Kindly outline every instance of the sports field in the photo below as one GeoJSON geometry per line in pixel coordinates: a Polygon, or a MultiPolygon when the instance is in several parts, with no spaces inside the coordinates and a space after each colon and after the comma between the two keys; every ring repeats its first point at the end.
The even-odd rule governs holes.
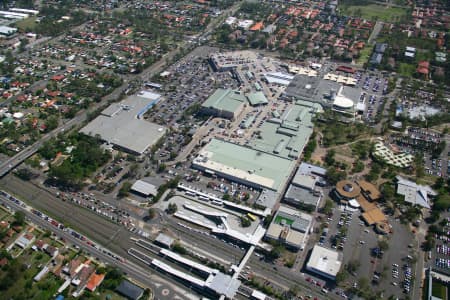
{"type": "Polygon", "coordinates": [[[367,20],[376,20],[388,22],[397,22],[401,20],[401,18],[407,15],[407,10],[402,8],[394,7],[389,7],[381,5],[375,4],[364,5],[366,6],[353,5],[349,6],[345,5],[339,7],[341,14],[351,16],[359,17],[363,18],[367,20]]]}
{"type": "Polygon", "coordinates": [[[282,222],[283,219],[286,225],[292,225],[293,221],[293,220],[283,217],[278,215],[275,219],[274,223],[279,224],[282,222]]]}

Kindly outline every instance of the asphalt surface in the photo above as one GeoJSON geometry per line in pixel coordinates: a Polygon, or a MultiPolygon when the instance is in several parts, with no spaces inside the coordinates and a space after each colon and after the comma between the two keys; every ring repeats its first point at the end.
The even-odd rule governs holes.
{"type": "MultiPolygon", "coordinates": [[[[31,206],[46,213],[90,238],[94,241],[115,253],[140,265],[144,264],[128,255],[127,251],[131,248],[136,248],[135,244],[130,238],[139,238],[141,237],[126,230],[122,227],[100,216],[89,210],[77,206],[70,202],[65,202],[57,198],[49,192],[38,187],[29,182],[25,182],[12,175],[9,175],[0,180],[0,188],[10,192],[31,206]]],[[[313,286],[305,280],[305,276],[282,266],[276,266],[276,271],[272,264],[260,260],[253,255],[247,264],[256,275],[271,281],[276,285],[285,289],[298,285],[307,294],[322,299],[326,298],[339,299],[337,295],[329,294],[325,296],[318,287],[313,286]]],[[[245,251],[223,242],[219,239],[195,233],[178,225],[176,220],[168,217],[162,225],[173,231],[184,241],[203,251],[210,252],[232,263],[239,263],[245,251]]],[[[164,294],[168,292],[174,297],[181,297],[184,293],[174,292],[179,283],[170,278],[154,277],[151,282],[142,281],[147,285],[156,290],[165,290],[164,294]],[[159,279],[161,283],[157,286],[158,282],[155,278],[159,279]]],[[[54,230],[54,225],[48,228],[54,230]]]]}
{"type": "MultiPolygon", "coordinates": [[[[43,143],[61,132],[66,131],[72,127],[80,124],[85,121],[88,113],[88,111],[80,112],[72,119],[51,132],[45,135],[37,142],[18,153],[0,164],[0,178],[4,176],[28,158],[37,152],[37,151],[43,143]]],[[[167,62],[173,60],[178,53],[186,46],[187,42],[183,40],[180,44],[178,48],[171,51],[166,54],[158,61],[146,69],[140,74],[135,76],[131,75],[126,76],[123,84],[107,96],[103,97],[101,101],[88,110],[91,112],[106,104],[110,100],[117,99],[128,87],[128,82],[134,79],[142,80],[151,78],[153,76],[163,71],[167,64],[167,62]]],[[[219,19],[217,18],[207,26],[204,32],[200,35],[200,39],[207,39],[219,23],[219,19]]],[[[235,12],[239,7],[240,3],[236,3],[235,5],[224,11],[224,15],[235,12]]],[[[42,81],[34,83],[38,84],[42,81]]]]}
{"type": "MultiPolygon", "coordinates": [[[[252,255],[246,266],[249,266],[251,271],[259,277],[266,279],[277,286],[287,290],[297,285],[305,295],[311,295],[320,299],[343,299],[338,296],[330,293],[326,295],[320,292],[321,288],[315,286],[306,281],[307,276],[299,272],[296,272],[284,266],[276,266],[271,263],[260,260],[256,255],[252,255]]],[[[212,252],[213,254],[225,259],[234,264],[238,264],[245,254],[244,251],[220,240],[211,237],[211,236],[194,233],[188,229],[178,226],[176,221],[170,217],[168,218],[162,218],[164,226],[175,232],[182,240],[196,246],[194,247],[200,249],[207,252],[212,252]]]]}
{"type": "MultiPolygon", "coordinates": [[[[125,264],[120,263],[101,252],[85,244],[71,235],[60,230],[31,213],[26,211],[28,217],[35,223],[56,233],[67,241],[88,251],[93,257],[97,257],[100,261],[113,262],[131,277],[154,290],[156,294],[160,291],[162,293],[156,299],[189,299],[183,296],[190,293],[184,289],[180,287],[178,283],[169,278],[164,278],[158,275],[152,274],[149,267],[129,255],[127,251],[132,247],[136,247],[131,238],[140,238],[140,236],[134,234],[117,224],[97,215],[91,211],[61,200],[57,199],[51,194],[35,186],[28,182],[24,182],[12,175],[9,175],[0,180],[0,189],[7,191],[26,203],[85,235],[100,245],[121,256],[127,259],[126,268],[121,267],[125,264]]],[[[24,210],[24,209],[8,200],[7,204],[15,209],[19,209],[24,210]]]]}

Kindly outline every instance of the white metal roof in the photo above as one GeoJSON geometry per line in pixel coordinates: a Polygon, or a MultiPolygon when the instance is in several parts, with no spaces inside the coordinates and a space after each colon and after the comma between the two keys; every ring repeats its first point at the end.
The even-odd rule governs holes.
{"type": "Polygon", "coordinates": [[[340,260],[338,252],[321,246],[315,245],[311,254],[311,256],[307,264],[307,268],[311,270],[316,270],[320,272],[328,275],[334,278],[339,271],[342,264],[342,260],[340,260]]]}
{"type": "Polygon", "coordinates": [[[352,108],[354,104],[352,100],[344,96],[338,95],[335,99],[333,105],[334,105],[341,108],[347,109],[352,108]]]}
{"type": "Polygon", "coordinates": [[[156,195],[157,193],[157,188],[153,185],[144,181],[140,180],[138,180],[132,185],[131,190],[147,196],[152,195],[156,195]]]}

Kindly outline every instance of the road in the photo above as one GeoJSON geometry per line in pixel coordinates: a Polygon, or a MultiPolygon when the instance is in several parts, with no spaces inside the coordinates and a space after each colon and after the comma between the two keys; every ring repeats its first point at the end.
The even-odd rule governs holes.
{"type": "MultiPolygon", "coordinates": [[[[39,141],[28,147],[5,161],[0,163],[0,179],[32,155],[35,154],[42,144],[61,132],[66,131],[72,127],[79,125],[85,121],[89,112],[93,112],[107,103],[111,100],[117,100],[120,96],[128,87],[128,82],[135,80],[141,81],[146,80],[163,71],[169,61],[173,60],[187,44],[187,41],[182,41],[177,48],[167,53],[158,61],[144,70],[141,74],[135,75],[127,75],[125,78],[124,83],[110,94],[102,98],[102,101],[96,104],[87,111],[80,112],[72,119],[51,132],[41,137],[39,141]]],[[[210,35],[213,31],[220,23],[221,18],[217,18],[209,23],[204,32],[199,35],[199,39],[208,39],[210,35]]],[[[233,14],[239,7],[241,3],[238,2],[223,12],[223,15],[233,14]]],[[[60,35],[56,40],[62,37],[60,35]]],[[[39,85],[39,82],[34,83],[39,85]]]]}
{"type": "MultiPolygon", "coordinates": [[[[25,182],[12,175],[9,175],[0,180],[0,188],[11,192],[28,204],[50,215],[84,234],[101,245],[109,249],[122,257],[131,258],[127,252],[129,248],[136,247],[130,239],[132,237],[136,238],[140,237],[126,230],[121,226],[102,217],[89,210],[77,206],[70,202],[65,202],[57,198],[49,192],[38,187],[29,182],[25,182]]],[[[214,249],[213,254],[218,256],[236,265],[243,257],[244,251],[212,237],[198,234],[177,225],[176,219],[169,217],[164,217],[160,223],[174,232],[184,241],[203,251],[209,252],[214,249]]],[[[274,265],[260,260],[253,255],[248,263],[254,273],[261,277],[266,278],[278,286],[288,289],[296,285],[304,289],[306,293],[324,299],[324,295],[320,293],[320,289],[313,286],[299,273],[278,265],[274,271],[274,265]]],[[[340,299],[335,295],[327,294],[328,298],[340,299]]],[[[136,260],[137,265],[142,263],[136,260]]]]}
{"type": "MultiPolygon", "coordinates": [[[[326,296],[320,292],[320,288],[314,286],[310,283],[306,281],[306,277],[300,273],[283,266],[276,266],[270,263],[260,260],[257,256],[252,256],[249,260],[247,264],[252,272],[258,276],[266,279],[278,286],[287,290],[297,285],[305,294],[309,294],[320,299],[342,299],[335,295],[330,293],[326,296]]],[[[241,249],[230,246],[230,245],[212,237],[194,233],[188,229],[178,226],[176,221],[169,217],[165,217],[161,219],[165,226],[173,231],[184,241],[192,244],[198,249],[202,249],[205,251],[210,251],[214,249],[213,253],[225,259],[234,264],[238,264],[245,254],[241,249]]]]}
{"type": "Polygon", "coordinates": [[[384,25],[384,23],[380,21],[377,21],[375,24],[371,34],[368,40],[368,44],[370,45],[374,43],[375,42],[377,37],[384,25]]]}
{"type": "MultiPolygon", "coordinates": [[[[134,234],[117,224],[97,215],[91,211],[61,200],[56,198],[48,192],[37,187],[28,182],[24,182],[12,175],[9,175],[0,180],[0,189],[10,192],[29,205],[41,211],[46,213],[57,220],[87,236],[94,241],[118,255],[123,257],[130,261],[127,269],[122,268],[128,275],[156,291],[164,289],[169,290],[171,296],[165,299],[185,299],[192,298],[191,294],[185,290],[183,286],[171,278],[162,277],[157,273],[150,273],[150,269],[141,262],[128,255],[128,249],[135,246],[131,238],[140,238],[140,236],[134,234]],[[136,274],[128,271],[129,268],[139,270],[146,270],[144,274],[139,275],[140,271],[136,274]],[[189,295],[184,298],[183,295],[189,295]]],[[[102,261],[110,262],[112,257],[106,256],[109,260],[104,260],[105,254],[87,245],[39,218],[26,210],[27,215],[34,223],[36,219],[41,222],[36,223],[44,228],[48,229],[56,233],[67,241],[79,246],[89,252],[93,257],[97,257],[102,261]]],[[[8,200],[7,205],[14,208],[24,209],[8,200]]],[[[112,259],[115,265],[122,267],[116,260],[112,259]]],[[[162,296],[158,299],[164,299],[162,296]]]]}

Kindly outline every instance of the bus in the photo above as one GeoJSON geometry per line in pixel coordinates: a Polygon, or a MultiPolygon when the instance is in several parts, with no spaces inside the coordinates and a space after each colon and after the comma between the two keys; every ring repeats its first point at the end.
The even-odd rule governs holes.
{"type": "Polygon", "coordinates": [[[256,217],[250,213],[247,213],[247,216],[250,220],[255,221],[256,221],[256,217]]]}

